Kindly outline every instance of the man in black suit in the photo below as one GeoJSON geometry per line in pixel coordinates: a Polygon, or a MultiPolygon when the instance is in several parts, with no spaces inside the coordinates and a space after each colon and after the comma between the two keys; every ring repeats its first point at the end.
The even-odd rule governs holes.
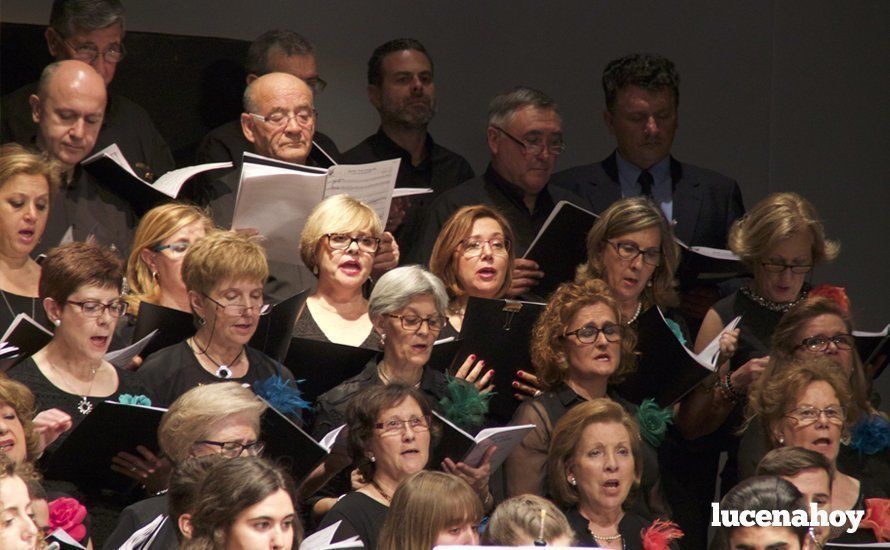
{"type": "MultiPolygon", "coordinates": [[[[606,102],[603,116],[606,126],[617,142],[617,149],[601,162],[570,168],[554,175],[552,182],[584,197],[598,214],[621,197],[647,195],[654,200],[673,224],[675,235],[687,245],[726,248],[727,234],[732,223],[744,213],[741,191],[735,181],[716,172],[678,161],[669,154],[678,125],[679,78],[672,61],[657,55],[633,54],[609,62],[604,70],[602,80],[606,102]]],[[[681,268],[684,313],[693,319],[700,319],[717,296],[716,289],[696,284],[696,274],[687,266],[681,268]]]]}

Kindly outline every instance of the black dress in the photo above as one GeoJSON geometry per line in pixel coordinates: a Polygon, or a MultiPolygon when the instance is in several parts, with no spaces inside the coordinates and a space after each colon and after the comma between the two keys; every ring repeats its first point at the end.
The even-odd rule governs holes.
{"type": "MultiPolygon", "coordinates": [[[[295,324],[292,336],[326,342],[332,342],[318,325],[308,307],[304,307],[302,312],[295,324]]],[[[376,350],[381,350],[381,339],[377,332],[372,329],[363,342],[357,347],[376,350]]]]}
{"type": "Polygon", "coordinates": [[[351,492],[339,500],[324,517],[319,526],[319,530],[334,524],[338,521],[342,522],[339,526],[332,542],[337,542],[357,535],[364,544],[365,549],[376,550],[381,528],[388,514],[389,508],[361,492],[351,492]]]}
{"type": "MultiPolygon", "coordinates": [[[[622,537],[623,549],[628,550],[643,550],[641,531],[649,527],[653,522],[645,517],[627,510],[619,522],[618,527],[618,532],[622,537]]],[[[577,541],[574,546],[587,547],[600,547],[589,530],[589,522],[580,512],[577,505],[565,511],[566,517],[574,532],[577,541]]],[[[670,548],[675,548],[677,543],[672,543],[670,548]]]]}
{"type": "Polygon", "coordinates": [[[41,325],[51,331],[54,328],[48,319],[42,304],[39,298],[22,296],[6,291],[1,291],[3,300],[0,304],[0,336],[4,333],[17,315],[23,313],[30,316],[41,325]]]}
{"type": "Polygon", "coordinates": [[[246,375],[240,378],[220,378],[209,372],[200,365],[186,340],[151,354],[138,371],[137,377],[145,387],[153,406],[168,407],[181,395],[191,389],[200,385],[232,381],[252,386],[256,382],[280,375],[283,379],[293,379],[292,373],[285,367],[262,352],[248,346],[245,348],[249,366],[246,375]]]}

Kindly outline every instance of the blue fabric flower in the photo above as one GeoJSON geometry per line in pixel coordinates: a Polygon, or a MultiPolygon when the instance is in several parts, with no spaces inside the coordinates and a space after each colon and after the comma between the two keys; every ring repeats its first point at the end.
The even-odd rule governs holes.
{"type": "Polygon", "coordinates": [[[152,404],[151,400],[144,395],[119,394],[118,401],[123,404],[143,406],[151,406],[152,404]]]}
{"type": "Polygon", "coordinates": [[[310,404],[302,398],[301,392],[297,385],[297,382],[292,379],[285,379],[279,374],[266,379],[254,382],[253,387],[254,392],[268,402],[271,406],[284,415],[288,415],[300,418],[302,410],[311,408],[310,404]]]}
{"type": "Polygon", "coordinates": [[[650,398],[643,401],[637,410],[636,417],[640,426],[641,435],[651,446],[658,447],[664,441],[668,424],[672,424],[672,412],[670,408],[660,408],[654,400],[650,398]]]}
{"type": "Polygon", "coordinates": [[[665,318],[665,322],[680,342],[681,344],[686,345],[687,341],[685,337],[679,324],[671,319],[665,318]]]}
{"type": "Polygon", "coordinates": [[[872,455],[876,454],[890,447],[890,422],[884,417],[878,414],[870,414],[865,416],[851,429],[851,441],[849,445],[852,448],[858,450],[861,454],[872,455]]]}

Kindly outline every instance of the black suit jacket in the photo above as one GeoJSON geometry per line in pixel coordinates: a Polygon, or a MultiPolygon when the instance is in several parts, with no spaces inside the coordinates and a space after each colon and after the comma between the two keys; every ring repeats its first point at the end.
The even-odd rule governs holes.
{"type": "MultiPolygon", "coordinates": [[[[718,248],[727,248],[727,236],[731,224],[745,212],[741,192],[736,181],[716,172],[678,161],[671,156],[670,168],[673,185],[673,200],[674,234],[689,246],[704,246],[718,248]]],[[[550,183],[569,190],[586,199],[596,213],[600,213],[622,197],[615,152],[599,163],[578,166],[559,172],[553,176],[550,183]]]]}

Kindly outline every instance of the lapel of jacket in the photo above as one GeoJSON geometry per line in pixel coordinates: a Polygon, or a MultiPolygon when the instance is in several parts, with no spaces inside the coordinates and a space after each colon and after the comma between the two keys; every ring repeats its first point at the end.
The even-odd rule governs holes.
{"type": "Polygon", "coordinates": [[[673,228],[676,236],[689,245],[693,245],[696,227],[702,202],[698,181],[683,172],[682,164],[673,157],[670,158],[670,170],[674,190],[673,197],[673,216],[676,223],[673,228]]]}
{"type": "Polygon", "coordinates": [[[621,194],[616,157],[614,150],[611,155],[599,163],[599,166],[608,178],[597,177],[596,172],[597,165],[593,165],[593,172],[590,179],[590,197],[591,205],[594,209],[594,213],[600,214],[613,203],[621,198],[621,194]]]}

